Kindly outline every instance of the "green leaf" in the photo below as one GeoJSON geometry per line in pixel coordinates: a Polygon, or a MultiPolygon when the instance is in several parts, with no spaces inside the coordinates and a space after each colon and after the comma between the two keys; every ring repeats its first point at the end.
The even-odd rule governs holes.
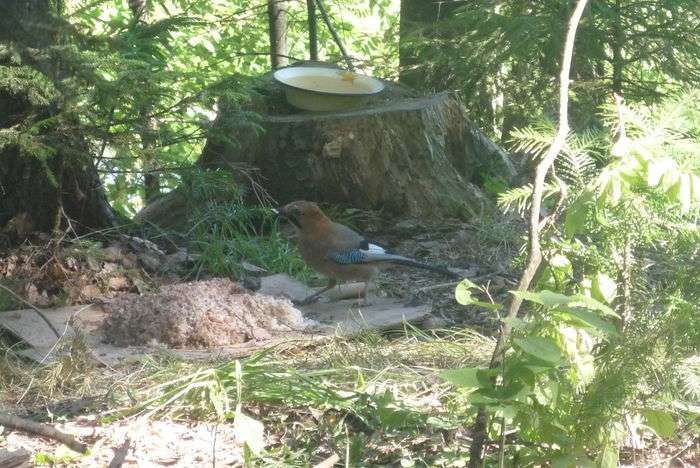
{"type": "Polygon", "coordinates": [[[664,159],[657,160],[650,162],[647,168],[647,183],[650,187],[654,187],[658,185],[663,177],[669,170],[674,168],[675,166],[672,160],[664,158],[664,159]]]}
{"type": "Polygon", "coordinates": [[[691,190],[692,200],[696,202],[700,202],[700,176],[695,175],[691,175],[691,190]]]}
{"type": "Polygon", "coordinates": [[[575,200],[572,204],[566,211],[564,222],[564,231],[567,238],[570,239],[578,233],[583,227],[585,223],[588,210],[588,206],[593,198],[593,193],[586,191],[582,196],[575,200]]]}
{"type": "Polygon", "coordinates": [[[479,368],[462,368],[460,369],[455,369],[445,370],[439,373],[440,377],[453,385],[464,388],[480,388],[481,385],[477,376],[477,372],[483,369],[479,368]]]}
{"type": "Polygon", "coordinates": [[[512,329],[519,330],[524,330],[529,328],[529,323],[517,317],[506,317],[500,320],[509,325],[512,329]]]}
{"type": "Polygon", "coordinates": [[[552,468],[577,468],[577,461],[575,457],[570,455],[563,455],[565,456],[560,456],[552,460],[552,468]]]}
{"type": "MultiPolygon", "coordinates": [[[[516,361],[506,369],[504,376],[504,380],[519,380],[530,386],[534,385],[536,380],[536,376],[532,369],[521,361],[516,361]]],[[[543,368],[546,370],[549,368],[543,368]]]]}
{"type": "Polygon", "coordinates": [[[672,416],[669,412],[652,409],[644,409],[642,412],[648,426],[654,430],[659,436],[666,438],[672,438],[675,434],[676,424],[672,416]]]}
{"type": "Polygon", "coordinates": [[[486,395],[482,393],[481,394],[482,390],[477,390],[476,392],[472,393],[468,396],[468,400],[475,405],[490,405],[498,402],[498,400],[486,395]]]}
{"type": "Polygon", "coordinates": [[[517,291],[510,291],[515,296],[525,300],[537,303],[548,307],[552,307],[564,304],[568,304],[573,299],[568,296],[546,290],[537,292],[523,291],[517,291]]]}
{"type": "Polygon", "coordinates": [[[467,279],[464,279],[459,283],[455,289],[455,298],[458,303],[462,305],[468,305],[472,304],[475,299],[473,298],[471,290],[477,288],[477,287],[474,283],[467,279]]]}
{"type": "Polygon", "coordinates": [[[604,315],[619,318],[618,314],[608,306],[590,297],[579,294],[572,297],[568,305],[575,307],[583,307],[591,310],[595,310],[603,313],[604,315]]]}
{"type": "Polygon", "coordinates": [[[237,408],[233,426],[233,429],[237,439],[243,442],[250,450],[254,455],[259,453],[265,448],[264,426],[261,422],[243,413],[240,408],[237,408]]]}
{"type": "Polygon", "coordinates": [[[605,333],[613,335],[617,335],[617,329],[615,325],[603,319],[595,313],[585,309],[577,308],[566,308],[558,311],[558,313],[565,316],[570,316],[583,322],[590,327],[605,333]]]}
{"type": "Polygon", "coordinates": [[[557,398],[559,393],[559,385],[557,381],[553,380],[547,380],[540,383],[534,387],[534,397],[536,401],[540,404],[544,406],[549,405],[554,402],[557,398]]]}
{"type": "Polygon", "coordinates": [[[554,364],[558,364],[562,362],[563,358],[559,347],[552,339],[534,336],[533,337],[519,338],[514,338],[515,345],[524,352],[538,359],[554,364]]]}
{"type": "Polygon", "coordinates": [[[618,468],[618,460],[619,456],[617,447],[607,445],[600,454],[597,460],[597,466],[600,468],[618,468]]]}
{"type": "Polygon", "coordinates": [[[605,302],[610,305],[617,295],[617,286],[614,280],[604,273],[599,273],[593,278],[592,285],[592,293],[596,299],[605,302]]]}
{"type": "Polygon", "coordinates": [[[679,186],[678,201],[681,206],[681,212],[686,213],[690,210],[691,202],[691,182],[689,174],[681,174],[679,180],[680,188],[679,186]]]}
{"type": "Polygon", "coordinates": [[[462,305],[473,305],[485,308],[491,310],[497,310],[501,308],[501,304],[494,304],[480,301],[472,296],[472,290],[479,287],[467,279],[463,279],[457,286],[455,290],[455,298],[458,303],[462,305]]]}

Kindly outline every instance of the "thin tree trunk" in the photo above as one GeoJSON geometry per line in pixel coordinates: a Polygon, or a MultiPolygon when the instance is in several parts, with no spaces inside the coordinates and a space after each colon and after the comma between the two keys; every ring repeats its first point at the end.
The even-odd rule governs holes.
{"type": "Polygon", "coordinates": [[[621,0],[616,0],[614,7],[614,18],[612,50],[613,55],[612,60],[613,75],[612,78],[612,89],[614,93],[620,96],[623,96],[622,89],[623,89],[622,78],[624,64],[622,54],[622,49],[624,42],[624,32],[622,28],[621,0]]]}
{"type": "Polygon", "coordinates": [[[287,31],[287,13],[285,7],[284,0],[268,0],[268,11],[269,31],[271,66],[275,69],[286,66],[288,62],[287,31]]]}
{"type": "Polygon", "coordinates": [[[350,70],[354,70],[354,66],[350,57],[345,48],[339,35],[334,27],[332,23],[329,15],[324,5],[321,0],[314,0],[317,5],[322,18],[333,38],[340,51],[341,55],[346,62],[350,70]]]}
{"type": "Polygon", "coordinates": [[[315,0],[307,0],[307,8],[308,24],[309,40],[310,60],[314,61],[318,61],[318,47],[317,26],[316,9],[315,0]]]}
{"type": "MultiPolygon", "coordinates": [[[[536,167],[529,223],[529,248],[527,264],[519,281],[518,290],[523,291],[528,290],[542,261],[542,256],[540,240],[540,225],[541,205],[544,188],[545,178],[564,144],[569,130],[568,121],[568,107],[569,79],[577,27],[588,0],[579,0],[570,18],[564,48],[560,75],[559,118],[558,131],[548,151],[536,167]]],[[[473,438],[470,450],[470,461],[469,466],[475,468],[482,465],[483,458],[483,448],[486,440],[488,416],[485,407],[480,407],[473,430],[473,438]]],[[[490,367],[494,368],[500,365],[503,359],[503,355],[512,330],[510,324],[513,320],[504,320],[501,327],[501,331],[491,359],[490,367]]],[[[507,317],[511,319],[517,316],[523,300],[511,294],[507,317]]]]}
{"type": "Polygon", "coordinates": [[[144,182],[144,201],[147,203],[151,202],[161,194],[160,187],[160,174],[157,170],[156,157],[156,140],[155,136],[156,128],[155,120],[148,115],[148,109],[142,113],[144,121],[144,127],[140,133],[143,153],[142,158],[141,157],[144,182]]]}
{"type": "MultiPolygon", "coordinates": [[[[141,139],[142,151],[141,159],[143,179],[144,200],[146,204],[152,201],[160,195],[160,176],[156,170],[155,152],[156,140],[155,136],[156,128],[156,121],[150,116],[151,110],[151,105],[145,105],[139,113],[139,118],[141,122],[141,127],[139,134],[141,139]]],[[[129,4],[136,23],[146,23],[147,4],[145,0],[129,0],[129,4]]]]}

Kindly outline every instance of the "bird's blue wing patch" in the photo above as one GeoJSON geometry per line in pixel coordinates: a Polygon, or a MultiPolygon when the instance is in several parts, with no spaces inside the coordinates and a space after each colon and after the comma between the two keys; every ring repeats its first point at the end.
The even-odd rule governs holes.
{"type": "Polygon", "coordinates": [[[348,265],[365,263],[367,257],[367,253],[359,249],[353,249],[349,250],[330,252],[329,255],[329,259],[339,264],[348,265]]]}

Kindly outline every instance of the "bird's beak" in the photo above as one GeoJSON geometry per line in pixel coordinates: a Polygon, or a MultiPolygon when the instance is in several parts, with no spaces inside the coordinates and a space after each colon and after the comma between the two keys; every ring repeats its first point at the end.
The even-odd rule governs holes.
{"type": "Polygon", "coordinates": [[[280,210],[272,208],[273,212],[279,217],[277,218],[285,219],[291,222],[295,227],[300,228],[301,228],[299,221],[297,219],[290,215],[285,212],[284,208],[278,209],[280,210]]]}

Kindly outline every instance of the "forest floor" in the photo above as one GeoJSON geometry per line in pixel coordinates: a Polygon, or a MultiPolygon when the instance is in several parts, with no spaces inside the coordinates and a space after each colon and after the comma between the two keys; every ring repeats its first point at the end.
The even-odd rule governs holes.
{"type": "MultiPolygon", "coordinates": [[[[0,360],[0,382],[3,388],[0,410],[52,424],[91,445],[88,455],[79,455],[53,440],[6,428],[0,432],[0,449],[28,449],[35,465],[70,466],[106,466],[120,453],[126,466],[243,466],[331,466],[335,464],[364,466],[464,466],[470,439],[463,422],[470,416],[463,401],[436,374],[441,369],[485,364],[490,355],[498,319],[493,313],[458,305],[454,299],[454,281],[423,270],[401,268],[381,272],[377,294],[431,304],[432,316],[423,326],[364,333],[351,338],[331,337],[319,343],[292,344],[240,361],[216,359],[194,362],[181,361],[165,349],[141,361],[118,367],[105,367],[88,358],[76,340],[64,344],[70,352],[49,365],[37,366],[14,354],[5,337],[4,355],[0,360]]],[[[409,219],[385,226],[366,218],[356,223],[369,237],[406,256],[464,270],[487,287],[489,299],[500,303],[514,286],[514,261],[522,244],[522,228],[516,220],[497,219],[471,223],[448,219],[433,225],[409,219]]],[[[110,251],[68,256],[77,260],[59,273],[73,282],[72,302],[83,302],[105,289],[110,294],[150,288],[145,284],[155,279],[144,270],[122,268],[142,259],[114,248],[110,251]]],[[[625,453],[639,465],[662,462],[674,454],[688,466],[695,466],[697,451],[681,442],[625,453]]],[[[51,272],[47,272],[31,291],[37,301],[50,301],[51,272]]],[[[19,252],[11,268],[29,267],[19,252]]],[[[158,282],[177,281],[172,271],[158,282]]]]}

